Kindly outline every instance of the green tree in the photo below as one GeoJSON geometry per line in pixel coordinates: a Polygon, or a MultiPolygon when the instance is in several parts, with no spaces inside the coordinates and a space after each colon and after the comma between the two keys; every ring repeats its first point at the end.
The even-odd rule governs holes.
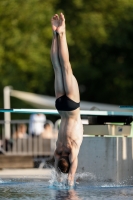
{"type": "Polygon", "coordinates": [[[45,93],[47,86],[52,75],[52,71],[50,57],[49,55],[50,49],[51,34],[50,19],[53,14],[53,1],[30,0],[26,1],[20,0],[16,0],[8,1],[4,0],[0,2],[0,57],[0,80],[1,78],[0,89],[7,85],[12,85],[15,89],[39,93],[45,93]]]}
{"type": "Polygon", "coordinates": [[[58,8],[62,8],[66,16],[67,26],[68,30],[71,34],[71,39],[69,42],[70,52],[70,56],[74,70],[74,73],[76,76],[80,85],[84,85],[87,89],[81,95],[81,99],[90,101],[110,103],[119,104],[132,104],[133,95],[132,93],[133,87],[133,83],[132,79],[133,75],[132,65],[133,53],[133,39],[132,35],[133,31],[133,1],[121,0],[111,0],[113,1],[103,0],[102,2],[99,0],[92,1],[82,0],[75,0],[71,1],[59,1],[58,8]]]}

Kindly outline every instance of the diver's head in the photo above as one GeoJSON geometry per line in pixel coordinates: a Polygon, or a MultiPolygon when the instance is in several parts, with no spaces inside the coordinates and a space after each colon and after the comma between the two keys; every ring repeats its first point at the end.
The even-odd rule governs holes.
{"type": "Polygon", "coordinates": [[[63,173],[68,173],[70,168],[70,166],[69,157],[67,156],[62,156],[59,160],[58,162],[58,166],[59,170],[63,173]]]}

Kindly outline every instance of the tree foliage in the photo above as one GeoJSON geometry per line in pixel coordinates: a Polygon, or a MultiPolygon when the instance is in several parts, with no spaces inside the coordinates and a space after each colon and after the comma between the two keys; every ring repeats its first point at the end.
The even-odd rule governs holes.
{"type": "Polygon", "coordinates": [[[48,95],[54,95],[54,76],[50,58],[50,51],[52,36],[50,21],[51,17],[54,13],[64,12],[66,18],[67,32],[67,36],[70,54],[70,59],[74,73],[78,81],[81,92],[81,100],[100,102],[115,104],[132,104],[133,94],[132,95],[133,83],[132,79],[133,75],[132,65],[133,55],[133,39],[132,35],[133,31],[133,1],[125,0],[114,0],[110,1],[106,0],[101,1],[99,0],[92,1],[82,0],[63,1],[59,0],[51,0],[47,1],[39,0],[29,0],[25,1],[21,0],[14,0],[10,1],[6,0],[1,0],[0,5],[0,88],[1,92],[5,85],[12,85],[14,89],[48,95]]]}

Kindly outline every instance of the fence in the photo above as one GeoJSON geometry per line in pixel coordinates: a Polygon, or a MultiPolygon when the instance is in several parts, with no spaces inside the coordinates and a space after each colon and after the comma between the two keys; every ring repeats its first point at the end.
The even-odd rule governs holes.
{"type": "Polygon", "coordinates": [[[55,134],[57,131],[54,127],[52,122],[48,120],[46,122],[50,124],[52,127],[52,133],[51,138],[43,138],[42,135],[37,136],[33,136],[28,133],[27,135],[26,133],[26,137],[20,138],[14,137],[14,133],[16,133],[19,125],[25,125],[27,130],[29,129],[29,120],[13,120],[9,122],[1,120],[0,121],[0,153],[7,155],[22,155],[41,156],[52,156],[55,148],[56,138],[55,134]],[[6,123],[10,123],[11,129],[11,135],[10,139],[6,139],[5,137],[5,133],[4,124],[6,123]]]}

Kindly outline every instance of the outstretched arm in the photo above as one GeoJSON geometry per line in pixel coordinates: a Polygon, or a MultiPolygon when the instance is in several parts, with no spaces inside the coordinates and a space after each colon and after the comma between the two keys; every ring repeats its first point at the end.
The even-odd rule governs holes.
{"type": "Polygon", "coordinates": [[[78,163],[78,150],[77,149],[73,149],[69,157],[70,165],[71,163],[70,169],[68,175],[68,183],[71,187],[72,186],[74,185],[74,181],[75,175],[77,169],[78,163]]]}
{"type": "Polygon", "coordinates": [[[60,181],[60,180],[59,176],[60,172],[58,168],[59,157],[56,152],[56,149],[54,155],[55,160],[54,167],[55,167],[56,175],[57,180],[60,181]]]}
{"type": "Polygon", "coordinates": [[[68,185],[73,186],[74,185],[74,181],[75,175],[77,169],[78,163],[78,158],[74,158],[76,159],[71,163],[71,165],[68,175],[68,185]]]}

